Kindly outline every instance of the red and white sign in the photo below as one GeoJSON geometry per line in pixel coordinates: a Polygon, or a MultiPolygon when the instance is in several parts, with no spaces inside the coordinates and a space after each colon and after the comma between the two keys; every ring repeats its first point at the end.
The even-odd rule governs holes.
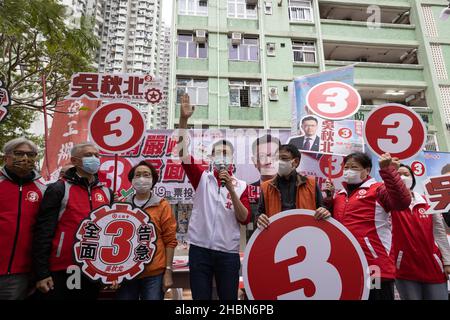
{"type": "Polygon", "coordinates": [[[411,165],[411,169],[412,169],[415,176],[418,177],[424,176],[425,172],[426,174],[426,169],[425,164],[419,161],[413,161],[411,165]]]}
{"type": "Polygon", "coordinates": [[[337,81],[327,81],[318,84],[309,90],[306,96],[306,100],[307,106],[311,112],[322,118],[330,120],[342,120],[350,117],[357,113],[361,105],[361,98],[357,90],[351,86],[345,83],[337,81]]]}
{"type": "Polygon", "coordinates": [[[100,101],[82,99],[77,100],[65,100],[58,103],[57,108],[59,112],[55,113],[48,139],[51,143],[48,144],[47,151],[48,164],[44,161],[42,168],[42,175],[47,179],[54,182],[58,179],[60,170],[63,166],[70,163],[71,153],[71,149],[77,144],[84,142],[88,140],[88,125],[90,117],[100,104],[100,101]],[[48,165],[49,171],[49,173],[46,169],[48,165]]]}
{"type": "MultiPolygon", "coordinates": [[[[120,156],[117,160],[117,173],[116,190],[129,190],[132,186],[131,182],[128,179],[128,174],[131,170],[133,166],[128,159],[120,156]]],[[[114,157],[105,157],[103,155],[100,159],[101,163],[98,175],[100,181],[104,182],[106,187],[113,189],[114,180],[114,176],[115,162],[114,157]]]]}
{"type": "Polygon", "coordinates": [[[358,242],[348,230],[335,220],[331,218],[325,221],[316,221],[314,217],[314,211],[299,209],[287,211],[277,214],[270,218],[269,229],[255,231],[246,248],[243,265],[243,274],[246,292],[250,300],[351,300],[368,299],[370,284],[369,271],[366,258],[358,242]]]}
{"type": "Polygon", "coordinates": [[[364,126],[364,134],[368,147],[376,154],[380,156],[385,153],[390,153],[392,157],[397,157],[401,160],[408,159],[413,157],[423,150],[426,140],[426,128],[420,116],[410,108],[399,104],[390,103],[382,105],[370,112],[364,126]]]}
{"type": "Polygon", "coordinates": [[[66,99],[77,99],[82,98],[98,100],[105,100],[110,101],[114,100],[129,101],[154,104],[160,102],[162,98],[161,87],[161,80],[150,75],[134,74],[86,73],[77,73],[72,76],[70,85],[69,94],[66,99]]]}
{"type": "Polygon", "coordinates": [[[430,177],[426,180],[424,184],[426,195],[427,201],[430,205],[429,213],[442,213],[450,211],[450,175],[446,175],[430,177]]]}
{"type": "Polygon", "coordinates": [[[130,104],[119,102],[107,104],[99,108],[93,113],[89,122],[89,139],[93,142],[103,151],[113,153],[124,153],[133,149],[141,142],[145,134],[145,119],[141,112],[130,104]]]}
{"type": "Polygon", "coordinates": [[[130,280],[139,275],[144,269],[145,265],[151,262],[156,251],[156,230],[148,215],[138,208],[133,208],[129,203],[116,203],[111,207],[104,206],[91,212],[90,216],[81,223],[76,234],[77,241],[74,247],[76,261],[81,264],[83,272],[92,280],[100,280],[104,284],[110,284],[114,281],[121,282],[125,279],[130,280]]]}

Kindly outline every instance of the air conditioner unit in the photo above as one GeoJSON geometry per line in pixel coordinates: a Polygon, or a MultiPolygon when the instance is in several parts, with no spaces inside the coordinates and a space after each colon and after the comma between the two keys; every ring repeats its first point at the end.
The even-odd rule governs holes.
{"type": "Polygon", "coordinates": [[[267,56],[275,56],[275,43],[267,43],[267,56]]]}
{"type": "Polygon", "coordinates": [[[278,101],[279,99],[278,92],[278,88],[276,87],[269,87],[269,100],[272,101],[278,101]]]}
{"type": "Polygon", "coordinates": [[[231,38],[233,46],[234,45],[240,45],[242,40],[242,33],[234,32],[233,31],[231,38]]]}
{"type": "Polygon", "coordinates": [[[246,4],[249,5],[257,5],[258,4],[258,0],[246,0],[246,4]]]}
{"type": "Polygon", "coordinates": [[[199,43],[205,43],[206,41],[206,34],[207,34],[206,30],[196,30],[195,33],[195,41],[199,43]]]}

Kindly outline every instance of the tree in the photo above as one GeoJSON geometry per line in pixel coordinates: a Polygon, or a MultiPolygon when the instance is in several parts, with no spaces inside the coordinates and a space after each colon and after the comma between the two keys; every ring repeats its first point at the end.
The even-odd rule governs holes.
{"type": "Polygon", "coordinates": [[[42,76],[46,77],[47,101],[46,106],[50,116],[57,111],[55,104],[66,96],[71,75],[81,71],[92,71],[92,64],[98,44],[97,38],[93,35],[91,24],[88,19],[82,18],[77,28],[71,28],[67,21],[66,7],[55,0],[0,0],[0,78],[5,84],[11,95],[12,104],[9,108],[10,112],[0,125],[0,148],[6,140],[19,136],[33,137],[28,131],[38,112],[43,112],[42,76]]]}

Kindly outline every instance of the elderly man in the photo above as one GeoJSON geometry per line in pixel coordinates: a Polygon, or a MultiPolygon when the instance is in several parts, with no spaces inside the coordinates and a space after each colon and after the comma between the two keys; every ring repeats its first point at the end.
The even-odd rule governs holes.
{"type": "Polygon", "coordinates": [[[81,221],[89,216],[90,212],[104,205],[110,204],[113,198],[112,191],[99,182],[97,174],[100,166],[99,153],[98,149],[90,143],[75,145],[71,152],[71,162],[74,167],[67,170],[63,178],[54,183],[49,185],[41,205],[38,216],[33,244],[33,261],[38,282],[36,286],[41,293],[39,298],[50,299],[96,299],[100,288],[97,284],[91,282],[85,276],[81,276],[81,288],[71,290],[67,285],[68,276],[72,275],[67,273],[67,267],[76,264],[73,257],[73,248],[75,241],[75,234],[81,221]]]}
{"type": "Polygon", "coordinates": [[[0,242],[1,246],[0,255],[0,300],[11,300],[22,299],[26,298],[31,268],[31,255],[32,233],[38,211],[45,189],[45,184],[38,172],[34,170],[38,152],[37,146],[31,141],[24,138],[19,138],[8,141],[4,146],[3,150],[5,166],[0,170],[0,242]]]}

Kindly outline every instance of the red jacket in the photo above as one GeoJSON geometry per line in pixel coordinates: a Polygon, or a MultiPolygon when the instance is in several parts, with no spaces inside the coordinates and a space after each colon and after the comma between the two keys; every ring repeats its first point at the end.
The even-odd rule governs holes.
{"type": "Polygon", "coordinates": [[[392,233],[391,218],[389,212],[392,210],[402,210],[408,208],[411,202],[411,196],[394,167],[390,167],[379,170],[384,183],[379,183],[370,177],[358,188],[348,195],[345,188],[336,194],[333,203],[333,217],[350,230],[361,246],[365,254],[369,266],[378,266],[381,273],[381,278],[390,279],[395,279],[395,267],[391,254],[392,233]]]}
{"type": "Polygon", "coordinates": [[[36,225],[33,253],[33,260],[38,281],[50,276],[50,271],[59,271],[66,270],[68,266],[76,264],[73,253],[73,249],[75,241],[75,234],[81,222],[94,210],[103,205],[107,205],[111,203],[112,195],[112,191],[99,182],[97,176],[93,183],[89,184],[85,178],[80,178],[76,173],[76,169],[72,168],[67,171],[65,177],[50,185],[45,193],[39,213],[36,225]]]}
{"type": "Polygon", "coordinates": [[[410,207],[404,210],[392,212],[393,230],[393,255],[396,266],[396,278],[414,281],[430,283],[444,283],[448,280],[443,269],[442,257],[439,249],[435,242],[433,231],[433,215],[425,213],[430,207],[420,194],[416,193],[410,207]]]}
{"type": "Polygon", "coordinates": [[[44,181],[37,172],[33,172],[29,177],[22,180],[10,173],[9,175],[4,167],[0,173],[0,245],[0,275],[24,273],[29,273],[31,270],[31,250],[33,229],[40,204],[46,187],[44,181]]]}

